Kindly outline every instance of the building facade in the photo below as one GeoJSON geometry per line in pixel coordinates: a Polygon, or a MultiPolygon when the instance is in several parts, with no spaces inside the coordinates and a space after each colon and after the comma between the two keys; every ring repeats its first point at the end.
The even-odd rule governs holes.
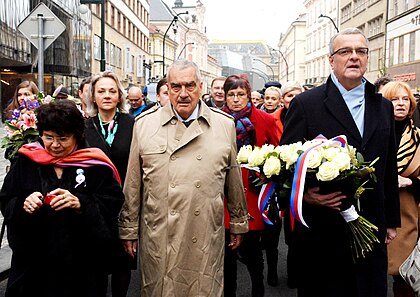
{"type": "Polygon", "coordinates": [[[386,56],[386,65],[389,76],[393,79],[407,82],[415,92],[420,93],[420,0],[400,1],[389,1],[388,8],[388,20],[386,26],[386,43],[387,47],[386,56]]]}

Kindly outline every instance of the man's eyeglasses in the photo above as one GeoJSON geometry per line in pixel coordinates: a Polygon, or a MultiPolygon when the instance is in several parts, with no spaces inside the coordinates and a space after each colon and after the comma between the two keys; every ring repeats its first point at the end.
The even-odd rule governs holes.
{"type": "Polygon", "coordinates": [[[337,50],[331,54],[331,57],[337,54],[342,57],[348,57],[353,54],[354,51],[358,57],[364,57],[368,55],[369,49],[367,48],[357,48],[355,49],[347,47],[345,48],[341,48],[337,50]]]}
{"type": "Polygon", "coordinates": [[[227,98],[233,99],[235,97],[239,98],[237,99],[242,99],[246,97],[248,95],[245,93],[236,93],[238,94],[232,93],[228,93],[227,96],[227,98]]]}

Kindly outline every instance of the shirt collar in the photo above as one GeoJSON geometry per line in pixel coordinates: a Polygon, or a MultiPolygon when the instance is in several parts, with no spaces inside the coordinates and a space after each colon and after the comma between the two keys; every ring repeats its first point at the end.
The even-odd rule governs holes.
{"type": "Polygon", "coordinates": [[[361,88],[364,90],[366,82],[366,79],[362,77],[362,81],[361,85],[360,85],[356,87],[351,90],[347,90],[338,80],[334,73],[335,72],[331,72],[331,77],[334,84],[336,85],[340,92],[343,96],[350,92],[359,88],[361,88]]]}

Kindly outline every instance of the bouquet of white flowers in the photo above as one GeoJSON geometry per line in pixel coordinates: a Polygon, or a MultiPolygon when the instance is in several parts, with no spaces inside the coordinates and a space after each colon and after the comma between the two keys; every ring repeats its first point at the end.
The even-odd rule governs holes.
{"type": "Polygon", "coordinates": [[[354,261],[361,256],[364,257],[366,253],[372,250],[375,242],[379,242],[376,236],[377,227],[359,215],[356,210],[359,205],[359,199],[364,191],[367,183],[371,180],[376,182],[373,165],[377,160],[368,164],[364,161],[363,156],[348,144],[345,136],[339,136],[329,140],[321,135],[312,140],[274,147],[273,145],[266,145],[259,147],[244,146],[238,151],[237,161],[243,166],[258,172],[260,181],[263,186],[260,193],[259,202],[260,210],[263,216],[267,214],[266,206],[270,204],[270,198],[276,190],[280,189],[284,192],[276,197],[285,197],[284,191],[290,199],[290,208],[292,216],[308,228],[302,213],[302,204],[304,187],[320,186],[320,192],[324,193],[342,191],[348,198],[343,200],[340,213],[347,223],[353,236],[350,241],[354,261]]]}

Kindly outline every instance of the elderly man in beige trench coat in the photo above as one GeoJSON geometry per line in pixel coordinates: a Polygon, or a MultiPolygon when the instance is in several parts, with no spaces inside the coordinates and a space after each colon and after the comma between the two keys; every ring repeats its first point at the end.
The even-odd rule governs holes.
{"type": "Polygon", "coordinates": [[[168,72],[169,104],[162,108],[149,111],[139,116],[135,124],[124,191],[126,198],[119,220],[120,236],[123,241],[126,251],[134,257],[138,247],[140,257],[141,297],[177,296],[181,297],[192,296],[223,296],[224,221],[224,195],[226,194],[231,220],[231,247],[237,249],[242,239],[242,234],[248,231],[248,214],[240,170],[236,161],[236,135],[234,123],[231,117],[200,102],[202,86],[199,69],[194,63],[179,59],[170,68],[168,72]],[[192,120],[191,124],[183,123],[192,120]]]}

